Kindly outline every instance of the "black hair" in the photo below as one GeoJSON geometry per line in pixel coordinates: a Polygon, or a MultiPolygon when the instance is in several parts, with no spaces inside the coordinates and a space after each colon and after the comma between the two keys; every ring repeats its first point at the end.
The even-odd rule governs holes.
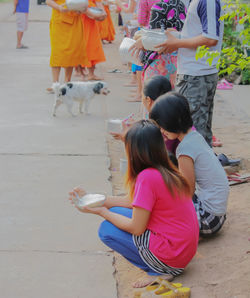
{"type": "Polygon", "coordinates": [[[126,180],[126,184],[129,189],[129,193],[131,200],[133,197],[135,184],[138,174],[145,169],[150,168],[155,168],[161,173],[166,185],[171,193],[174,194],[174,190],[187,193],[189,192],[189,186],[187,181],[180,173],[178,169],[172,163],[169,159],[163,137],[157,124],[151,120],[140,120],[142,121],[135,122],[127,132],[125,136],[125,144],[128,160],[128,167],[126,180]]]}
{"type": "Polygon", "coordinates": [[[185,133],[192,127],[193,123],[188,102],[186,98],[182,95],[176,92],[170,92],[166,94],[159,97],[155,102],[153,106],[149,115],[150,119],[155,120],[158,125],[167,131],[175,133],[185,133]]]}
{"type": "Polygon", "coordinates": [[[150,98],[154,101],[160,96],[172,90],[171,84],[169,80],[164,76],[160,75],[157,75],[145,80],[144,84],[143,93],[145,96],[150,98]]]}

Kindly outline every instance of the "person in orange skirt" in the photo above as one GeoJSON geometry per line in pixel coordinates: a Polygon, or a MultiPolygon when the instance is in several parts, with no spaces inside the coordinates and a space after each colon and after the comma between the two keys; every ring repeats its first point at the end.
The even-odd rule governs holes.
{"type": "Polygon", "coordinates": [[[108,2],[106,1],[104,1],[102,2],[107,16],[104,21],[100,22],[99,23],[101,39],[102,40],[108,41],[110,44],[115,38],[115,30],[111,16],[108,2]]]}
{"type": "Polygon", "coordinates": [[[106,14],[104,8],[100,0],[89,0],[89,7],[97,7],[103,9],[103,14],[98,17],[92,13],[89,9],[82,15],[84,38],[86,45],[86,50],[88,62],[82,64],[81,63],[82,67],[87,67],[89,72],[88,76],[88,80],[99,80],[101,79],[94,74],[96,64],[106,61],[102,45],[99,28],[98,21],[102,21],[106,18],[106,14]]]}
{"type": "Polygon", "coordinates": [[[48,6],[52,7],[52,14],[50,22],[50,33],[51,49],[50,64],[52,71],[52,77],[53,83],[51,87],[47,88],[47,91],[53,93],[55,84],[59,81],[59,77],[61,68],[65,68],[65,76],[64,81],[68,83],[71,79],[73,69],[76,65],[88,63],[87,62],[86,48],[85,43],[81,16],[78,12],[68,11],[65,7],[65,0],[45,0],[48,6]]]}

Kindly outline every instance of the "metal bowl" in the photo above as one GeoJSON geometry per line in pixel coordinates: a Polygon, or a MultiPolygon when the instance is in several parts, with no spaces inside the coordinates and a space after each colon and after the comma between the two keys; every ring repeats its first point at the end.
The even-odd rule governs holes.
{"type": "Polygon", "coordinates": [[[166,34],[157,29],[151,29],[153,30],[147,29],[143,29],[142,32],[142,42],[144,49],[152,51],[156,51],[158,50],[154,47],[160,44],[165,42],[167,38],[166,34]]]}
{"type": "Polygon", "coordinates": [[[134,56],[131,55],[131,52],[129,52],[130,47],[135,43],[135,40],[125,37],[120,45],[119,49],[119,53],[122,61],[123,63],[127,63],[129,62],[133,63],[137,65],[141,65],[141,63],[139,59],[134,56]]]}
{"type": "Polygon", "coordinates": [[[109,119],[107,122],[107,129],[109,133],[121,133],[122,131],[122,120],[120,119],[109,119]]]}
{"type": "Polygon", "coordinates": [[[97,7],[89,7],[88,10],[90,12],[97,17],[102,16],[104,12],[103,10],[97,7]]]}
{"type": "Polygon", "coordinates": [[[104,203],[106,199],[106,195],[104,194],[87,193],[82,197],[75,196],[77,197],[73,200],[76,205],[80,208],[83,207],[99,207],[103,206],[104,203]]]}
{"type": "Polygon", "coordinates": [[[78,11],[85,11],[87,9],[88,5],[88,0],[66,0],[66,5],[69,10],[78,11]]]}
{"type": "MultiPolygon", "coordinates": [[[[144,49],[152,51],[156,51],[158,50],[154,47],[156,46],[163,43],[167,40],[167,36],[165,33],[165,31],[163,31],[160,29],[144,29],[144,28],[141,30],[142,42],[144,49]]],[[[176,31],[171,31],[170,33],[177,38],[180,38],[180,32],[176,31]]]]}

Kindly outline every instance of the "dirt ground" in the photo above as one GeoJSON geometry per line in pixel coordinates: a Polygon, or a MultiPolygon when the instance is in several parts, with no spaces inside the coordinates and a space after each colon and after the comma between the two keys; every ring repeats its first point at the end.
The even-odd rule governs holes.
{"type": "MultiPolygon", "coordinates": [[[[250,298],[250,292],[250,183],[246,183],[238,185],[231,186],[227,215],[227,219],[221,231],[213,238],[204,240],[200,240],[197,253],[182,275],[175,279],[176,282],[180,282],[191,288],[191,298],[250,298]]],[[[243,173],[250,172],[250,123],[249,114],[247,115],[235,104],[238,94],[237,90],[242,91],[242,86],[235,86],[233,91],[221,91],[217,94],[215,102],[213,130],[214,134],[223,141],[223,147],[214,149],[216,153],[224,153],[230,157],[241,158],[242,160],[241,165],[236,168],[224,168],[229,172],[239,171],[243,173]],[[230,101],[225,94],[225,92],[235,92],[235,99],[230,101]]],[[[118,295],[119,298],[133,297],[133,290],[131,283],[135,280],[143,276],[143,272],[133,266],[118,254],[115,254],[115,277],[117,281],[118,295]]],[[[113,194],[118,195],[124,193],[123,178],[119,170],[119,159],[124,156],[124,149],[122,143],[114,140],[109,136],[107,136],[108,148],[111,161],[110,169],[111,175],[111,181],[113,188],[113,194]]],[[[120,63],[117,49],[121,38],[120,34],[115,43],[104,47],[108,60],[101,70],[104,71],[114,65],[120,69],[126,69],[120,63]],[[112,63],[110,62],[109,57],[112,57],[112,63]]],[[[120,84],[126,83],[129,79],[129,75],[125,73],[120,74],[121,81],[120,84]]],[[[243,95],[247,97],[250,90],[249,86],[244,86],[243,95]]],[[[127,91],[126,96],[129,96],[129,91],[127,91]]],[[[135,106],[138,110],[139,104],[135,106]]],[[[132,104],[134,110],[135,104],[132,104]]]]}

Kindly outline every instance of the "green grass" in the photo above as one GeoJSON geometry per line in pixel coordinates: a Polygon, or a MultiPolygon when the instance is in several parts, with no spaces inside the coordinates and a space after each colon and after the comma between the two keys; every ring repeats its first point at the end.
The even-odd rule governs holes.
{"type": "Polygon", "coordinates": [[[0,3],[12,2],[12,0],[0,0],[0,3]]]}

